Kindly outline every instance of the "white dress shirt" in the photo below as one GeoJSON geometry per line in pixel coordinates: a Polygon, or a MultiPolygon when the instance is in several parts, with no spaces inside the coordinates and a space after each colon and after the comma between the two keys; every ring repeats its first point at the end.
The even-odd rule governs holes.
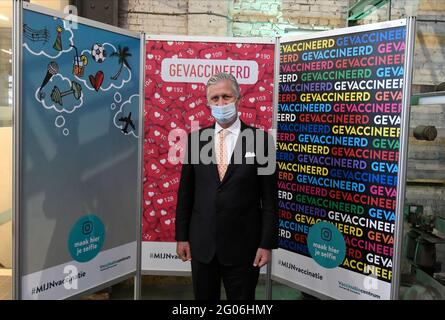
{"type": "MultiPolygon", "coordinates": [[[[225,129],[225,137],[226,155],[228,155],[227,163],[228,162],[229,163],[239,135],[240,133],[241,123],[238,117],[237,117],[236,121],[229,127],[225,129]]],[[[215,146],[215,150],[219,150],[219,135],[222,129],[223,129],[216,121],[215,128],[214,136],[215,146]]]]}

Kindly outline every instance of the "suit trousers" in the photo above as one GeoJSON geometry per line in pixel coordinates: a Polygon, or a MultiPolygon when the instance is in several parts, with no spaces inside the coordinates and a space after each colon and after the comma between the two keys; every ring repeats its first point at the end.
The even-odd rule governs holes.
{"type": "Polygon", "coordinates": [[[191,264],[192,272],[192,278],[194,294],[196,300],[220,300],[221,286],[222,279],[226,293],[227,300],[255,300],[255,291],[258,281],[260,268],[253,266],[253,261],[246,265],[229,266],[221,265],[216,256],[208,263],[202,263],[192,258],[191,264]]]}

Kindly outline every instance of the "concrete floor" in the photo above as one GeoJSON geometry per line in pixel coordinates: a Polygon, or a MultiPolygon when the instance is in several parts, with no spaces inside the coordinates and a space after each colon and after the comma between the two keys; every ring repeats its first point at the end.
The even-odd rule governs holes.
{"type": "MultiPolygon", "coordinates": [[[[142,283],[142,299],[147,300],[194,300],[191,279],[190,277],[158,276],[143,276],[142,283]]],[[[272,296],[274,300],[300,300],[304,298],[302,294],[297,290],[274,282],[272,289],[272,296]]],[[[112,287],[109,291],[109,299],[133,299],[133,280],[128,280],[112,287]]],[[[265,283],[263,279],[260,279],[256,292],[256,300],[263,300],[266,298],[265,283]]],[[[226,299],[224,290],[222,287],[221,296],[222,300],[226,299]]]]}

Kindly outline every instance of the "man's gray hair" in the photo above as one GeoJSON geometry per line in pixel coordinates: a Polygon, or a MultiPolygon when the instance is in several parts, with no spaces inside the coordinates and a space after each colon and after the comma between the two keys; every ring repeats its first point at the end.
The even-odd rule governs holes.
{"type": "Polygon", "coordinates": [[[240,97],[240,88],[238,83],[236,79],[232,74],[224,73],[220,73],[214,74],[208,81],[206,85],[206,95],[208,90],[209,86],[215,85],[217,83],[224,80],[228,80],[231,81],[232,85],[232,90],[238,100],[240,97]]]}

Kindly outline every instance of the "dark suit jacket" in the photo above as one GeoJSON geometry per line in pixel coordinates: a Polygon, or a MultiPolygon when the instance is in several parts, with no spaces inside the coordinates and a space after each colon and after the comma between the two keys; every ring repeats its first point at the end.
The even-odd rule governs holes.
{"type": "Polygon", "coordinates": [[[272,169],[273,173],[268,175],[258,175],[257,169],[268,165],[259,163],[258,156],[262,145],[265,149],[265,155],[271,152],[275,153],[275,148],[268,150],[268,140],[273,142],[271,136],[258,129],[250,127],[241,122],[241,130],[229,165],[223,181],[219,181],[213,142],[214,126],[197,131],[188,136],[188,145],[182,170],[177,202],[176,217],[176,241],[190,241],[192,258],[207,264],[216,255],[222,265],[237,265],[253,262],[258,248],[271,249],[277,248],[278,242],[277,187],[275,169],[275,164],[272,169]],[[208,138],[193,145],[194,137],[202,136],[205,129],[208,138]],[[201,152],[206,154],[213,160],[210,164],[197,156],[201,152]],[[256,153],[255,157],[245,158],[246,153],[256,153]],[[249,139],[241,137],[251,134],[249,139]],[[254,135],[258,130],[261,136],[254,135]]]}

